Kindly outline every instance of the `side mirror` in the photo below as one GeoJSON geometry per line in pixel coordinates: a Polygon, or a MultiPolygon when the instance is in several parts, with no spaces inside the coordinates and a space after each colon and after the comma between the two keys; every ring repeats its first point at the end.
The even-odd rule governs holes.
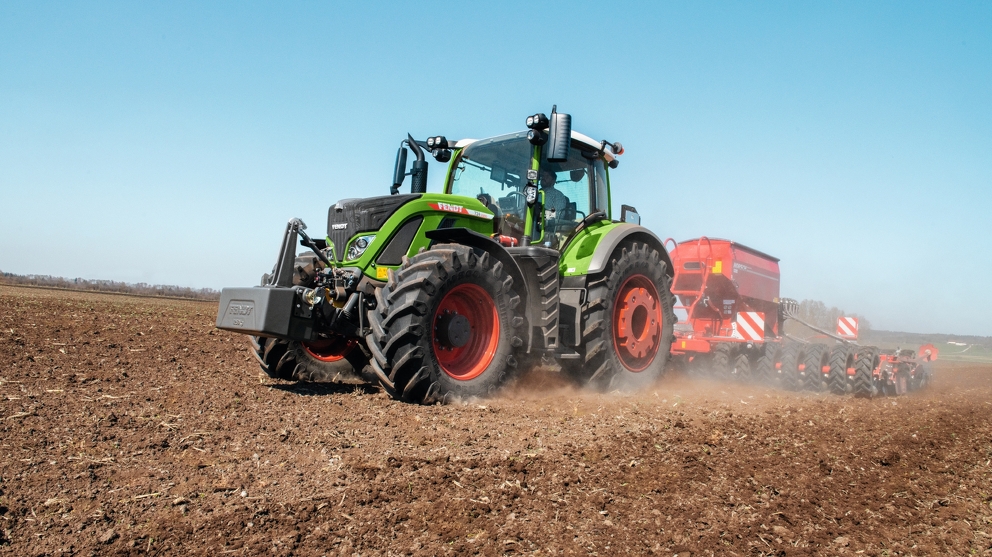
{"type": "Polygon", "coordinates": [[[407,153],[405,148],[401,145],[397,153],[395,164],[393,184],[390,191],[392,195],[398,194],[401,186],[405,178],[406,171],[407,153]]]}
{"type": "Polygon", "coordinates": [[[403,182],[406,174],[406,161],[407,159],[406,148],[409,148],[414,154],[416,158],[411,167],[411,193],[426,193],[428,170],[428,164],[425,159],[423,150],[417,143],[412,136],[408,134],[408,139],[402,142],[397,155],[394,171],[394,179],[390,192],[393,196],[399,193],[399,189],[403,182]]]}
{"type": "Polygon", "coordinates": [[[627,205],[621,205],[621,221],[624,222],[640,225],[641,221],[640,217],[637,211],[634,207],[627,205]]]}
{"type": "Polygon", "coordinates": [[[571,115],[557,112],[555,107],[551,115],[549,123],[549,131],[547,158],[548,162],[567,162],[571,136],[571,115]]]}

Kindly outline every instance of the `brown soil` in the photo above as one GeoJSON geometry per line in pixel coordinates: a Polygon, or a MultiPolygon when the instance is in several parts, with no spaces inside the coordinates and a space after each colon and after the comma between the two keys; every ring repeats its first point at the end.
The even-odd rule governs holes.
{"type": "Polygon", "coordinates": [[[572,390],[546,369],[534,371],[500,398],[465,405],[420,407],[394,402],[374,387],[280,383],[260,378],[243,337],[213,330],[215,304],[0,287],[0,555],[165,553],[169,554],[426,555],[471,553],[749,555],[861,554],[878,555],[992,554],[992,366],[942,364],[932,389],[905,398],[868,400],[669,378],[639,396],[598,395],[572,390]]]}

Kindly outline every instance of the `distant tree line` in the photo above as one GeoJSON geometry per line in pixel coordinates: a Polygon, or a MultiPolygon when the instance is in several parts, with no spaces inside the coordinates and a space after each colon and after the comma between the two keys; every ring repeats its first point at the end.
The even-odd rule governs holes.
{"type": "Polygon", "coordinates": [[[135,284],[108,280],[89,280],[80,278],[70,279],[45,275],[19,275],[0,271],[0,284],[23,285],[87,291],[119,293],[142,296],[169,297],[185,298],[196,300],[219,300],[219,291],[207,288],[196,289],[187,287],[164,285],[151,285],[144,283],[135,284]]]}
{"type": "MultiPolygon", "coordinates": [[[[799,304],[796,316],[806,322],[831,333],[835,333],[838,317],[857,317],[859,327],[859,336],[872,331],[870,321],[865,317],[855,313],[848,313],[836,307],[827,307],[822,301],[803,299],[799,304]]],[[[787,320],[785,327],[785,333],[801,338],[808,338],[819,334],[792,320],[787,320]]]]}

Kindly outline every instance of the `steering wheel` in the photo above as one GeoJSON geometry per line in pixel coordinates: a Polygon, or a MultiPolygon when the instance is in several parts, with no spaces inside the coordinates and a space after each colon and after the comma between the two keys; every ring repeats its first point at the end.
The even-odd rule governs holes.
{"type": "Polygon", "coordinates": [[[526,198],[524,194],[520,191],[516,190],[510,190],[507,194],[506,198],[519,197],[524,201],[515,201],[513,204],[514,208],[522,207],[526,208],[526,198]]]}

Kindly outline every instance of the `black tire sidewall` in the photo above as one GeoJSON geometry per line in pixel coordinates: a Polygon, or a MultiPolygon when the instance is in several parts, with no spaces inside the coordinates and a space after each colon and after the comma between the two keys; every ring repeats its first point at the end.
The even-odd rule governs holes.
{"type": "Polygon", "coordinates": [[[303,381],[325,382],[346,380],[353,382],[363,378],[361,372],[368,363],[368,359],[360,346],[354,346],[341,359],[333,361],[323,361],[310,354],[300,341],[291,341],[288,348],[294,355],[297,364],[296,371],[292,372],[295,379],[303,381]]]}

